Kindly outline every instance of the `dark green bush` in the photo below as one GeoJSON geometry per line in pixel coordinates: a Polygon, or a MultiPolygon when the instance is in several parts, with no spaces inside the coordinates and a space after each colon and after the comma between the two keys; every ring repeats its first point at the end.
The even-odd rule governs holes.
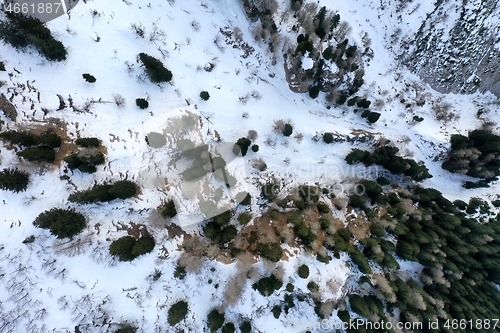
{"type": "Polygon", "coordinates": [[[259,150],[259,145],[255,144],[254,143],[251,148],[253,152],[258,152],[259,150]]]}
{"type": "Polygon", "coordinates": [[[80,146],[83,147],[92,147],[96,148],[100,146],[100,142],[98,138],[93,137],[90,137],[86,138],[79,138],[75,140],[75,143],[80,146]]]}
{"type": "Polygon", "coordinates": [[[166,217],[171,218],[175,217],[177,214],[176,205],[175,207],[175,203],[172,199],[164,203],[160,206],[160,211],[162,216],[166,217]]]}
{"type": "Polygon", "coordinates": [[[258,290],[260,294],[264,296],[268,296],[272,294],[274,291],[279,290],[282,286],[282,281],[278,279],[275,275],[269,275],[271,276],[264,277],[252,285],[253,290],[258,290]]]}
{"type": "Polygon", "coordinates": [[[76,192],[70,195],[68,200],[72,202],[82,203],[84,204],[100,202],[106,202],[111,201],[118,198],[125,199],[135,195],[137,191],[137,187],[135,183],[128,181],[119,181],[111,185],[108,184],[104,185],[96,185],[90,190],[76,192]]]}
{"type": "Polygon", "coordinates": [[[309,267],[305,264],[303,264],[299,266],[298,271],[298,275],[300,278],[305,279],[309,276],[309,267]]]}
{"type": "Polygon", "coordinates": [[[225,320],[225,316],[223,313],[219,313],[218,309],[213,309],[208,313],[207,318],[207,324],[209,329],[212,333],[217,331],[217,330],[223,326],[225,320]]]}
{"type": "Polygon", "coordinates": [[[321,214],[326,214],[330,212],[330,209],[326,203],[322,202],[318,202],[317,205],[318,212],[321,214]]]}
{"type": "Polygon", "coordinates": [[[96,82],[96,78],[92,75],[87,73],[83,73],[85,74],[82,74],[82,76],[85,80],[86,82],[90,83],[94,83],[96,82]]]}
{"type": "Polygon", "coordinates": [[[247,153],[248,149],[251,144],[251,142],[248,138],[244,137],[240,138],[239,138],[233,147],[233,153],[234,151],[235,155],[239,155],[241,153],[242,156],[245,156],[247,153]]]}
{"type": "Polygon", "coordinates": [[[149,103],[146,99],[142,98],[137,98],[135,101],[137,106],[141,109],[145,109],[149,107],[149,103]]]}
{"type": "Polygon", "coordinates": [[[278,262],[281,258],[283,254],[282,249],[280,245],[276,243],[258,243],[257,246],[256,250],[262,257],[267,259],[273,262],[278,262]]]}
{"type": "Polygon", "coordinates": [[[188,303],[185,301],[181,300],[173,304],[170,308],[168,312],[168,322],[170,326],[174,326],[185,318],[188,312],[188,303]]]}
{"type": "Polygon", "coordinates": [[[210,97],[209,93],[207,91],[204,91],[200,92],[200,98],[205,101],[207,101],[210,97]]]}
{"type": "Polygon", "coordinates": [[[308,92],[310,97],[314,99],[316,99],[318,96],[320,91],[320,87],[317,85],[310,87],[308,92]]]}
{"type": "Polygon", "coordinates": [[[278,188],[276,184],[271,183],[269,184],[263,185],[261,189],[261,193],[262,197],[270,202],[274,201],[276,194],[275,192],[278,188]]]}
{"type": "Polygon", "coordinates": [[[7,190],[14,192],[21,192],[26,190],[28,186],[30,178],[29,174],[27,172],[16,169],[12,169],[4,169],[0,173],[0,189],[7,190]]]}
{"type": "Polygon", "coordinates": [[[251,333],[252,329],[251,322],[247,320],[244,320],[240,326],[240,329],[241,333],[251,333]]]}
{"type": "Polygon", "coordinates": [[[325,218],[320,218],[319,221],[321,229],[328,229],[331,223],[329,219],[325,218]]]}
{"type": "Polygon", "coordinates": [[[318,284],[312,281],[311,281],[307,284],[307,288],[312,292],[317,292],[319,291],[319,287],[318,284]]]}
{"type": "Polygon", "coordinates": [[[28,132],[24,132],[16,131],[12,130],[14,131],[8,131],[0,133],[0,137],[3,141],[7,141],[13,144],[21,146],[28,147],[38,144],[38,136],[28,132]]]}
{"type": "Polygon", "coordinates": [[[222,229],[221,236],[221,243],[228,243],[232,241],[236,236],[237,234],[237,230],[235,226],[231,225],[228,226],[222,229]]]}
{"type": "Polygon", "coordinates": [[[166,68],[164,66],[161,61],[151,56],[144,53],[140,53],[139,58],[146,70],[148,76],[153,83],[169,82],[172,78],[172,72],[166,68]]]}
{"type": "Polygon", "coordinates": [[[43,133],[37,137],[37,143],[40,145],[44,146],[48,146],[52,148],[59,148],[61,144],[62,141],[60,136],[55,133],[51,132],[45,132],[43,133]]]}
{"type": "Polygon", "coordinates": [[[240,203],[242,205],[251,205],[251,194],[247,193],[245,197],[240,203]]]}
{"type": "Polygon", "coordinates": [[[356,105],[359,107],[367,109],[370,107],[371,103],[372,102],[364,98],[357,100],[356,105]]]}
{"type": "Polygon", "coordinates": [[[381,115],[380,113],[376,112],[370,112],[370,113],[367,118],[370,123],[374,123],[378,121],[381,115]]]}
{"type": "Polygon", "coordinates": [[[118,329],[119,330],[114,331],[114,333],[135,333],[137,332],[137,328],[133,326],[127,325],[125,325],[125,326],[118,329]]]}
{"type": "Polygon", "coordinates": [[[252,217],[252,215],[248,213],[243,212],[238,216],[238,220],[240,224],[245,225],[249,223],[252,217]]]}
{"type": "Polygon", "coordinates": [[[234,333],[235,331],[235,325],[233,323],[229,322],[224,325],[221,330],[222,333],[234,333]]]}
{"type": "Polygon", "coordinates": [[[328,144],[332,143],[334,140],[333,134],[329,132],[327,132],[323,134],[323,141],[328,144]]]}
{"type": "Polygon", "coordinates": [[[33,147],[29,147],[24,150],[17,153],[17,155],[29,161],[34,162],[45,162],[50,163],[54,162],[55,158],[55,152],[51,147],[47,146],[37,146],[33,147]]]}
{"type": "Polygon", "coordinates": [[[282,133],[284,136],[289,137],[293,132],[293,128],[291,124],[287,123],[284,126],[282,133]]]}
{"type": "Polygon", "coordinates": [[[282,310],[281,306],[277,305],[275,305],[272,309],[272,311],[274,318],[279,319],[279,318],[281,314],[282,310]]]}
{"type": "Polygon", "coordinates": [[[54,61],[61,61],[66,59],[67,52],[64,46],[61,42],[54,39],[49,29],[41,21],[36,18],[19,14],[11,13],[7,13],[8,21],[4,21],[0,22],[0,37],[15,48],[25,48],[31,45],[33,46],[43,55],[49,60],[54,61]]]}
{"type": "Polygon", "coordinates": [[[187,273],[184,267],[178,264],[175,268],[173,276],[178,279],[183,280],[185,277],[187,273]]]}
{"type": "Polygon", "coordinates": [[[74,153],[65,157],[64,160],[68,165],[68,168],[71,170],[79,169],[81,172],[92,173],[96,172],[96,166],[104,163],[105,159],[104,155],[96,150],[91,151],[81,152],[74,153]]]}
{"type": "Polygon", "coordinates": [[[137,185],[133,182],[125,180],[121,181],[118,181],[113,184],[109,190],[109,194],[113,196],[114,198],[123,199],[129,198],[136,195],[137,191],[137,185]]]}
{"type": "Polygon", "coordinates": [[[118,256],[120,261],[131,261],[143,254],[150,253],[153,249],[155,245],[154,239],[150,236],[146,236],[142,237],[137,240],[131,236],[124,236],[112,242],[109,248],[110,255],[118,256]]]}
{"type": "Polygon", "coordinates": [[[45,229],[50,229],[50,232],[58,238],[69,238],[74,236],[81,232],[86,227],[86,220],[84,216],[73,209],[62,209],[54,208],[38,215],[34,222],[33,221],[34,226],[45,229]]]}
{"type": "Polygon", "coordinates": [[[287,291],[289,292],[293,292],[295,288],[293,284],[291,283],[287,283],[286,288],[287,291]]]}

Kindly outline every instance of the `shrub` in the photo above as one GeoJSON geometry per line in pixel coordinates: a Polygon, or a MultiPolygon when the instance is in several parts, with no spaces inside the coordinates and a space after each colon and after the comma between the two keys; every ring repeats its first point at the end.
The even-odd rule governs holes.
{"type": "Polygon", "coordinates": [[[51,147],[52,148],[59,148],[61,144],[62,141],[60,136],[55,133],[51,132],[45,132],[43,133],[37,137],[37,144],[51,147]]]}
{"type": "Polygon", "coordinates": [[[318,96],[320,91],[320,87],[317,85],[310,87],[308,93],[311,98],[316,99],[318,96]]]}
{"type": "Polygon", "coordinates": [[[263,257],[273,262],[278,262],[281,258],[283,254],[282,249],[280,245],[276,243],[258,243],[256,249],[259,254],[263,257]]]}
{"type": "Polygon", "coordinates": [[[220,242],[224,244],[227,243],[231,242],[237,234],[237,230],[235,226],[231,225],[228,226],[222,229],[220,242]]]}
{"type": "Polygon", "coordinates": [[[327,204],[322,202],[318,202],[317,205],[318,212],[321,214],[326,214],[330,212],[330,209],[327,204]]]}
{"type": "MultiPolygon", "coordinates": [[[[137,332],[137,328],[129,325],[125,325],[125,326],[118,329],[119,330],[114,331],[114,333],[135,333],[137,332]]],[[[77,332],[76,330],[75,332],[77,332]]]]}
{"type": "Polygon", "coordinates": [[[251,145],[251,141],[247,138],[246,137],[242,137],[237,140],[233,147],[233,153],[234,151],[235,155],[239,155],[241,153],[242,156],[245,156],[247,152],[250,145],[251,145]]]}
{"type": "Polygon", "coordinates": [[[100,142],[98,138],[93,137],[90,137],[86,138],[79,138],[76,140],[75,141],[76,144],[82,147],[86,147],[87,148],[92,147],[96,148],[100,146],[100,142]]]}
{"type": "Polygon", "coordinates": [[[148,109],[149,103],[146,99],[142,98],[137,98],[135,101],[137,106],[141,109],[146,109],[147,107],[148,109]]]}
{"type": "Polygon", "coordinates": [[[370,112],[370,113],[367,118],[370,123],[374,123],[378,121],[381,115],[380,113],[376,112],[370,112]]]}
{"type": "Polygon", "coordinates": [[[293,292],[295,288],[293,284],[291,283],[287,283],[286,288],[287,291],[289,292],[293,292]]]}
{"type": "Polygon", "coordinates": [[[96,165],[100,165],[104,163],[105,159],[104,155],[96,150],[88,150],[90,151],[80,152],[74,153],[65,157],[64,160],[67,163],[70,170],[78,169],[82,172],[92,173],[96,172],[96,165]]]}
{"type": "Polygon", "coordinates": [[[274,318],[279,319],[280,316],[282,311],[281,306],[277,305],[275,305],[272,309],[272,311],[274,318]]]}
{"type": "Polygon", "coordinates": [[[207,324],[209,329],[212,333],[217,331],[218,329],[222,327],[225,320],[225,315],[220,313],[217,309],[213,309],[208,313],[207,320],[207,324]]]}
{"type": "Polygon", "coordinates": [[[175,268],[173,276],[178,279],[183,280],[185,277],[187,272],[186,271],[185,267],[182,266],[178,264],[175,268]]]}
{"type": "Polygon", "coordinates": [[[272,201],[275,199],[275,192],[277,189],[277,185],[271,183],[269,184],[263,185],[261,189],[261,193],[262,197],[271,202],[272,201]]]}
{"type": "Polygon", "coordinates": [[[82,74],[82,76],[85,80],[86,82],[90,83],[94,83],[96,82],[96,78],[92,75],[87,73],[83,73],[85,74],[82,74]]]}
{"type": "Polygon", "coordinates": [[[329,132],[327,132],[323,134],[323,141],[328,144],[332,143],[334,140],[333,134],[329,132]]]}
{"type": "Polygon", "coordinates": [[[58,238],[70,238],[81,232],[86,227],[86,220],[84,216],[73,209],[62,209],[54,208],[38,215],[38,216],[33,223],[35,227],[46,229],[50,229],[50,232],[58,238]]]}
{"type": "Polygon", "coordinates": [[[245,225],[249,223],[251,221],[252,215],[248,213],[243,212],[238,216],[238,220],[240,224],[245,225]]]}
{"type": "Polygon", "coordinates": [[[240,329],[241,333],[251,333],[252,329],[251,322],[247,320],[244,320],[240,326],[240,329]]]}
{"type": "Polygon", "coordinates": [[[182,300],[173,304],[170,308],[168,312],[168,322],[170,326],[174,326],[178,323],[185,318],[188,312],[188,303],[182,300]]]}
{"type": "Polygon", "coordinates": [[[173,200],[169,200],[160,206],[161,215],[164,217],[172,218],[176,216],[177,214],[176,208],[175,204],[173,200]]]}
{"type": "Polygon", "coordinates": [[[326,218],[320,218],[319,221],[321,229],[328,229],[331,223],[329,222],[331,221],[326,218]]]}
{"type": "Polygon", "coordinates": [[[17,153],[17,155],[29,161],[34,162],[46,162],[50,163],[54,162],[55,158],[55,152],[51,147],[47,146],[37,146],[33,147],[29,147],[24,150],[17,153]]]}
{"type": "Polygon", "coordinates": [[[164,66],[161,61],[151,56],[144,53],[140,53],[139,56],[140,61],[142,62],[146,70],[148,76],[153,83],[169,82],[172,78],[172,72],[166,68],[164,66]]]}
{"type": "Polygon", "coordinates": [[[224,325],[221,330],[222,333],[234,333],[235,331],[235,325],[233,323],[229,322],[224,325]]]}
{"type": "Polygon", "coordinates": [[[302,264],[298,269],[298,274],[300,278],[305,279],[309,276],[309,268],[306,264],[302,264]]]}
{"type": "Polygon", "coordinates": [[[7,132],[0,133],[0,137],[2,140],[10,142],[11,144],[15,144],[20,146],[29,147],[37,144],[38,142],[38,138],[37,136],[33,134],[28,132],[10,131],[5,131],[7,132]]]}
{"type": "Polygon", "coordinates": [[[271,276],[261,278],[261,279],[252,285],[253,290],[258,290],[260,294],[264,296],[268,296],[270,295],[275,291],[281,288],[282,286],[282,281],[278,279],[275,275],[269,275],[271,276]]]}
{"type": "Polygon", "coordinates": [[[362,108],[366,108],[366,109],[370,107],[371,103],[372,102],[364,98],[357,100],[356,104],[357,106],[362,108]]]}
{"type": "Polygon", "coordinates": [[[118,256],[120,261],[131,261],[136,257],[132,254],[132,250],[136,242],[135,238],[131,236],[124,236],[112,242],[109,248],[110,255],[118,256]]]}
{"type": "Polygon", "coordinates": [[[318,284],[312,281],[311,281],[307,284],[307,288],[312,292],[317,292],[319,291],[319,287],[318,284]]]}
{"type": "Polygon", "coordinates": [[[131,236],[124,236],[112,242],[109,248],[110,255],[118,256],[120,261],[131,261],[143,254],[150,253],[153,249],[155,245],[154,239],[150,236],[146,236],[142,237],[137,240],[131,236]]]}
{"type": "Polygon", "coordinates": [[[292,133],[293,132],[293,128],[291,124],[287,123],[284,126],[282,133],[284,136],[289,137],[292,133]]]}
{"type": "Polygon", "coordinates": [[[251,205],[251,194],[249,193],[247,193],[245,197],[240,203],[242,205],[251,205]]]}
{"type": "Polygon", "coordinates": [[[14,192],[21,192],[26,190],[28,186],[30,178],[29,174],[27,172],[21,171],[17,169],[10,169],[5,169],[0,172],[0,189],[7,190],[14,192]]]}
{"type": "Polygon", "coordinates": [[[199,95],[202,100],[207,101],[210,97],[209,93],[207,91],[203,91],[199,93],[201,94],[199,95]]]}
{"type": "Polygon", "coordinates": [[[61,61],[66,59],[67,52],[64,46],[61,42],[54,39],[49,29],[38,19],[33,17],[20,14],[10,13],[6,13],[9,20],[8,22],[0,22],[0,37],[16,48],[25,48],[30,45],[34,46],[37,50],[49,60],[54,61],[61,61]]]}
{"type": "Polygon", "coordinates": [[[254,143],[251,148],[253,152],[258,152],[259,150],[259,145],[255,144],[254,143]]]}
{"type": "Polygon", "coordinates": [[[137,191],[137,185],[133,182],[125,180],[121,181],[118,181],[113,184],[109,190],[109,194],[113,196],[114,198],[125,199],[133,196],[136,195],[137,191]]]}

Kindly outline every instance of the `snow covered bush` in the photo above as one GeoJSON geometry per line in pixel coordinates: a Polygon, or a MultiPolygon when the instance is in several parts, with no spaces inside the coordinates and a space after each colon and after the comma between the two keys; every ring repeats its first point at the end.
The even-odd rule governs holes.
{"type": "Polygon", "coordinates": [[[137,98],[135,101],[136,105],[141,109],[145,109],[149,107],[149,103],[146,99],[142,98],[137,98]]]}
{"type": "Polygon", "coordinates": [[[45,229],[50,229],[50,232],[58,238],[69,238],[74,236],[81,232],[86,227],[86,220],[84,216],[73,209],[62,209],[54,208],[38,215],[34,222],[33,221],[34,226],[45,229]]]}
{"type": "Polygon", "coordinates": [[[15,192],[21,192],[26,190],[29,183],[30,177],[28,173],[24,171],[21,171],[17,169],[10,169],[5,169],[0,172],[0,189],[7,190],[15,192]]]}
{"type": "Polygon", "coordinates": [[[164,67],[163,63],[159,60],[149,55],[144,53],[140,53],[139,58],[146,70],[148,76],[153,83],[169,82],[172,78],[172,72],[164,67]]]}
{"type": "Polygon", "coordinates": [[[96,82],[96,78],[92,75],[87,73],[83,73],[85,74],[82,74],[82,76],[85,80],[86,82],[90,83],[94,83],[96,82]]]}
{"type": "Polygon", "coordinates": [[[182,300],[173,304],[170,308],[168,312],[168,322],[170,326],[174,326],[185,318],[188,312],[188,304],[186,301],[182,300]]]}

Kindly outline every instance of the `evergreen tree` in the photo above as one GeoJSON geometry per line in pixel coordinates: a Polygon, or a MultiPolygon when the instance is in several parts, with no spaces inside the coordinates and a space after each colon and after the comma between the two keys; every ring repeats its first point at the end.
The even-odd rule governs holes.
{"type": "Polygon", "coordinates": [[[21,192],[26,190],[28,186],[30,180],[30,176],[27,172],[16,169],[12,169],[4,169],[0,173],[0,189],[7,190],[14,192],[21,192]]]}

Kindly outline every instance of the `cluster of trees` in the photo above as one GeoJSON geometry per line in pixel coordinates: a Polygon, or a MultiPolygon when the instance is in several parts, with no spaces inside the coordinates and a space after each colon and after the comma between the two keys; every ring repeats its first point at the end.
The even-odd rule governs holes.
{"type": "Polygon", "coordinates": [[[279,290],[282,286],[283,284],[281,280],[273,274],[270,275],[262,278],[256,282],[252,285],[253,289],[259,291],[260,294],[264,296],[268,296],[274,293],[274,291],[279,290]]]}
{"type": "Polygon", "coordinates": [[[60,147],[62,141],[59,135],[50,131],[48,131],[38,135],[27,131],[13,131],[0,132],[0,139],[7,141],[24,149],[18,152],[17,155],[31,162],[43,162],[52,163],[55,159],[55,151],[53,150],[60,147]]]}
{"type": "Polygon", "coordinates": [[[151,56],[145,53],[139,53],[139,59],[144,66],[147,74],[152,83],[156,83],[167,82],[171,81],[173,75],[171,71],[164,67],[163,63],[158,59],[151,56]]]}
{"type": "Polygon", "coordinates": [[[500,174],[500,137],[485,130],[478,129],[470,132],[467,136],[457,134],[451,135],[451,149],[446,160],[442,165],[443,168],[451,172],[465,174],[474,177],[483,179],[476,185],[473,183],[466,183],[466,187],[473,187],[486,186],[490,182],[497,179],[500,174]]]}
{"type": "Polygon", "coordinates": [[[38,216],[33,223],[34,226],[45,229],[49,229],[51,233],[59,238],[69,238],[74,236],[81,232],[86,227],[86,220],[84,216],[73,209],[64,209],[55,208],[45,211],[38,215],[38,216]]]}
{"type": "Polygon", "coordinates": [[[21,192],[26,190],[28,186],[30,178],[29,174],[27,172],[18,170],[17,168],[12,169],[8,168],[4,169],[0,172],[0,189],[7,190],[14,192],[21,192]]]}
{"type": "Polygon", "coordinates": [[[378,148],[372,153],[362,150],[354,149],[347,155],[345,159],[348,164],[353,164],[361,161],[366,167],[375,164],[380,165],[389,171],[394,174],[403,174],[410,177],[417,182],[432,177],[424,164],[420,164],[411,159],[403,158],[396,155],[399,150],[398,148],[386,145],[378,148]]]}
{"type": "Polygon", "coordinates": [[[54,61],[61,61],[66,60],[67,52],[63,44],[59,41],[55,40],[50,31],[39,19],[33,17],[11,12],[6,12],[7,19],[9,20],[0,22],[0,38],[14,47],[19,49],[23,49],[29,46],[33,46],[44,56],[49,60],[54,61]]]}
{"type": "Polygon", "coordinates": [[[141,255],[149,253],[154,249],[155,243],[154,237],[149,236],[143,236],[137,239],[131,236],[125,236],[113,241],[109,248],[110,254],[118,257],[120,261],[131,261],[141,255]]]}
{"type": "Polygon", "coordinates": [[[214,217],[204,226],[203,230],[206,237],[210,239],[214,243],[223,246],[226,244],[231,242],[236,236],[238,232],[236,227],[230,223],[232,216],[232,211],[228,210],[214,217]]]}
{"type": "Polygon", "coordinates": [[[98,151],[98,147],[100,146],[100,141],[96,138],[79,138],[74,142],[82,148],[75,152],[65,157],[64,160],[67,164],[69,169],[72,170],[78,169],[82,172],[89,173],[95,173],[97,170],[96,165],[102,165],[105,161],[105,155],[98,151]]]}
{"type": "Polygon", "coordinates": [[[124,180],[122,181],[118,181],[112,184],[96,185],[91,189],[83,191],[75,192],[69,196],[69,201],[84,204],[100,202],[106,202],[111,201],[117,199],[124,199],[132,197],[137,194],[137,185],[133,182],[124,180]]]}

